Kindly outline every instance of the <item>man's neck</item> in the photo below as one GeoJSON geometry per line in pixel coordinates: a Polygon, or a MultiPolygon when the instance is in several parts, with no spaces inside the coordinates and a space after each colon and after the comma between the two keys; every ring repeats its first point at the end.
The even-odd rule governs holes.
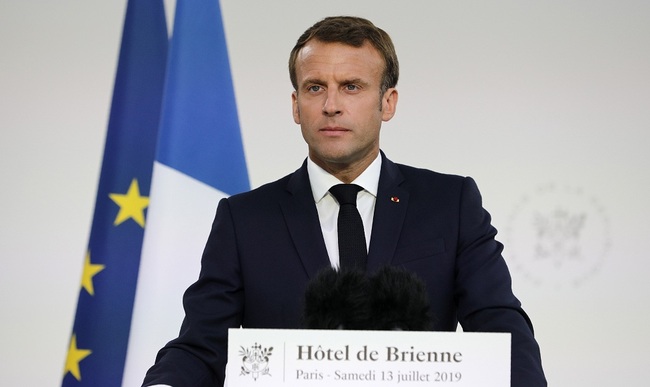
{"type": "Polygon", "coordinates": [[[327,172],[342,182],[348,184],[355,180],[358,177],[376,160],[379,154],[379,150],[373,152],[362,159],[351,163],[332,163],[310,157],[313,162],[327,172]]]}

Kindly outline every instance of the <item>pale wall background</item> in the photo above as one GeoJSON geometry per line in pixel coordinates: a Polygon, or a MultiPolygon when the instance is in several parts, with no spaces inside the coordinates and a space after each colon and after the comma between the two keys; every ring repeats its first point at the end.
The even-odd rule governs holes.
{"type": "MultiPolygon", "coordinates": [[[[534,322],[551,386],[646,386],[647,349],[650,345],[649,243],[650,229],[650,3],[644,0],[482,1],[250,1],[222,0],[222,5],[251,185],[256,187],[296,169],[307,151],[290,114],[290,85],[286,71],[287,54],[301,31],[328,14],[349,14],[367,17],[393,35],[401,63],[399,114],[383,129],[383,148],[391,159],[440,171],[473,176],[480,186],[513,273],[515,289],[534,322]]],[[[54,386],[60,383],[74,313],[96,191],[125,8],[125,1],[0,1],[0,372],[1,385],[54,386]]]]}

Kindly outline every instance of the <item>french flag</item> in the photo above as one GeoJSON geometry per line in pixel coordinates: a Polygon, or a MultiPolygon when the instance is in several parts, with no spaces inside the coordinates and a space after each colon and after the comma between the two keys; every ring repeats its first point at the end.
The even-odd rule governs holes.
{"type": "Polygon", "coordinates": [[[240,130],[221,13],[218,0],[179,0],[176,7],[173,35],[170,43],[161,119],[152,179],[148,211],[122,386],[140,385],[148,368],[153,364],[157,352],[165,343],[178,335],[183,316],[182,297],[185,289],[198,278],[202,252],[208,237],[218,201],[226,196],[250,190],[240,130]]]}

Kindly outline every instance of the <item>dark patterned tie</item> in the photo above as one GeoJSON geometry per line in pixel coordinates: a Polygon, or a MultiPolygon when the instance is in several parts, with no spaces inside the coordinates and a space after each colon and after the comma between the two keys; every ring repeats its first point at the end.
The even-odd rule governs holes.
{"type": "Polygon", "coordinates": [[[356,206],[357,194],[363,188],[353,184],[339,184],[330,188],[329,192],[336,198],[340,206],[338,217],[338,239],[340,259],[339,261],[341,270],[355,270],[365,271],[367,259],[367,251],[364,230],[362,220],[356,206]]]}

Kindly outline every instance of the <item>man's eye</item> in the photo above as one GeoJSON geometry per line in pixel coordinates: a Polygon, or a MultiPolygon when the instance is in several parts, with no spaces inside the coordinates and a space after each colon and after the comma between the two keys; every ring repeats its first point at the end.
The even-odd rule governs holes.
{"type": "Polygon", "coordinates": [[[358,86],[353,84],[349,84],[345,86],[346,90],[350,91],[354,91],[358,89],[358,86]]]}
{"type": "Polygon", "coordinates": [[[308,91],[313,92],[317,92],[321,90],[321,87],[317,85],[313,85],[313,86],[308,87],[308,91]]]}

